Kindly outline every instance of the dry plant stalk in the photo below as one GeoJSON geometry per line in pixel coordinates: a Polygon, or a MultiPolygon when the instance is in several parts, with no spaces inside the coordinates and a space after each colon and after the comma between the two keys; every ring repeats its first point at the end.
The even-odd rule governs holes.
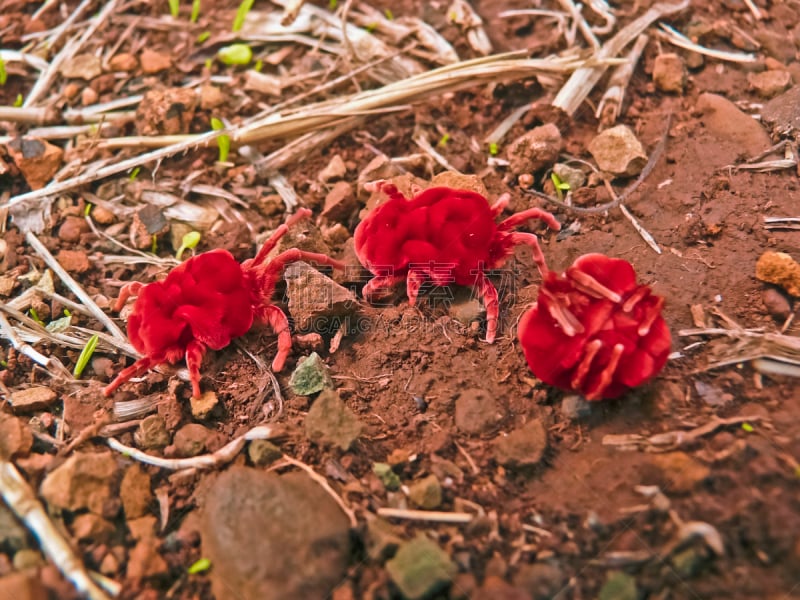
{"type": "Polygon", "coordinates": [[[471,522],[475,515],[469,513],[403,509],[397,508],[382,507],[377,509],[377,514],[382,517],[387,518],[395,518],[409,520],[415,520],[429,522],[437,522],[453,524],[466,524],[471,522]]]}
{"type": "Polygon", "coordinates": [[[630,23],[619,31],[596,52],[596,57],[601,64],[582,67],[576,70],[554,99],[552,105],[562,109],[571,116],[583,102],[605,72],[607,65],[602,61],[616,57],[627,45],[655,21],[663,17],[683,10],[689,6],[690,0],[683,0],[677,4],[658,3],[651,7],[641,16],[630,23]]]}
{"type": "Polygon", "coordinates": [[[626,62],[615,69],[609,79],[606,91],[601,99],[595,112],[595,116],[599,121],[598,129],[601,130],[613,126],[620,115],[626,90],[643,51],[647,44],[649,39],[647,35],[640,33],[626,58],[626,62]]]}
{"type": "Polygon", "coordinates": [[[44,553],[81,594],[93,600],[108,600],[109,596],[94,582],[83,566],[82,562],[48,516],[46,511],[34,492],[13,464],[7,461],[0,461],[0,493],[8,506],[37,538],[44,553]]]}

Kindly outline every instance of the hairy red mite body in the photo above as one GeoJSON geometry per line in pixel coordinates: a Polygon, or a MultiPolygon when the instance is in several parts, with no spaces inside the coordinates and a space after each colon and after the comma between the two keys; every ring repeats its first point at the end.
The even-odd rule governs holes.
{"type": "Polygon", "coordinates": [[[487,342],[493,342],[496,336],[499,306],[497,292],[484,273],[502,265],[518,244],[528,245],[542,276],[548,272],[536,235],[530,233],[514,232],[514,228],[530,219],[540,219],[556,231],[561,227],[551,213],[535,208],[515,214],[498,224],[495,220],[509,202],[508,194],[501,196],[495,204],[490,206],[486,198],[476,192],[445,187],[429,188],[407,200],[394,185],[380,180],[371,185],[371,189],[381,191],[389,196],[389,200],[375,209],[356,229],[354,234],[355,250],[360,261],[375,277],[364,286],[363,295],[368,299],[378,290],[405,281],[410,305],[414,306],[421,285],[427,280],[437,285],[451,284],[476,286],[486,306],[487,318],[487,342]]]}
{"type": "Polygon", "coordinates": [[[545,383],[567,390],[581,393],[590,401],[618,396],[628,389],[641,385],[656,375],[664,366],[670,351],[671,338],[669,330],[662,316],[663,298],[653,295],[648,286],[637,284],[633,267],[626,261],[597,254],[588,254],[578,258],[564,273],[551,272],[544,278],[536,303],[519,321],[519,339],[529,366],[534,374],[545,383]]]}
{"type": "Polygon", "coordinates": [[[128,321],[128,335],[133,346],[145,356],[121,372],[104,390],[106,397],[128,380],[161,363],[175,363],[184,358],[188,367],[194,396],[200,396],[200,365],[207,349],[219,350],[227,346],[232,340],[245,334],[255,322],[269,324],[278,336],[278,351],[272,363],[273,371],[281,371],[291,349],[291,339],[288,319],[280,308],[271,304],[271,296],[286,264],[300,260],[308,260],[342,269],[345,265],[324,255],[289,249],[267,262],[267,257],[290,226],[312,214],[309,209],[301,209],[274,232],[255,257],[239,264],[228,251],[219,249],[200,254],[175,267],[163,281],[146,284],[135,282],[123,286],[114,308],[118,312],[130,296],[138,297],[128,321]]]}

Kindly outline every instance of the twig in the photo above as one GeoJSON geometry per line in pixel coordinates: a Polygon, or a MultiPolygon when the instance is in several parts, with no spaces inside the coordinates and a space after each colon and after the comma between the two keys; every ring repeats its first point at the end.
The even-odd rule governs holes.
{"type": "Polygon", "coordinates": [[[595,116],[599,121],[599,128],[609,127],[615,123],[621,112],[625,93],[642,53],[647,44],[649,39],[647,35],[641,33],[637,38],[633,47],[628,54],[625,63],[617,67],[609,78],[606,91],[601,99],[595,112],[595,116]]]}
{"type": "Polygon", "coordinates": [[[34,492],[13,464],[3,460],[0,464],[0,492],[6,503],[17,516],[38,539],[43,552],[75,587],[79,592],[92,600],[108,600],[109,596],[92,580],[79,558],[48,516],[46,511],[34,492]]]}
{"type": "MultiPolygon", "coordinates": [[[[677,4],[656,3],[641,16],[630,23],[620,30],[597,51],[596,57],[600,60],[616,57],[623,49],[628,44],[655,21],[665,16],[684,10],[690,4],[690,0],[682,0],[677,4]]],[[[561,109],[571,116],[583,102],[600,79],[607,68],[607,63],[591,66],[585,66],[574,71],[567,83],[562,87],[551,104],[561,109]]]]}
{"type": "Polygon", "coordinates": [[[473,520],[474,515],[469,513],[457,512],[429,511],[382,507],[377,509],[377,514],[382,517],[431,522],[438,522],[454,524],[464,524],[469,523],[473,520]]]}
{"type": "MultiPolygon", "coordinates": [[[[47,249],[38,239],[34,233],[30,231],[26,233],[26,240],[31,247],[42,257],[45,262],[59,277],[62,281],[81,301],[97,320],[124,346],[129,346],[126,336],[119,328],[97,305],[85,291],[67,272],[58,262],[47,249]]],[[[130,347],[130,352],[136,354],[135,348],[130,347]]]]}
{"type": "Polygon", "coordinates": [[[143,463],[170,470],[197,469],[212,469],[227,463],[234,459],[248,441],[274,439],[280,435],[277,429],[266,425],[261,425],[255,427],[244,434],[236,438],[212,454],[208,454],[194,457],[171,459],[150,455],[136,448],[128,446],[113,438],[107,438],[107,444],[113,449],[143,463]]]}
{"type": "Polygon", "coordinates": [[[756,20],[763,20],[763,15],[760,10],[755,4],[752,0],[744,0],[744,1],[748,8],[751,12],[756,20]]]}
{"type": "Polygon", "coordinates": [[[73,379],[72,375],[57,358],[53,357],[49,358],[40,353],[28,344],[21,341],[8,321],[3,313],[0,311],[0,331],[10,342],[16,351],[26,356],[36,363],[43,367],[49,374],[55,378],[62,377],[68,379],[73,379]]]}
{"type": "Polygon", "coordinates": [[[668,42],[681,48],[692,51],[696,53],[717,59],[737,63],[749,63],[757,61],[756,55],[749,53],[737,53],[711,49],[704,47],[693,42],[688,38],[670,26],[663,23],[658,24],[661,29],[660,36],[668,42]]]}

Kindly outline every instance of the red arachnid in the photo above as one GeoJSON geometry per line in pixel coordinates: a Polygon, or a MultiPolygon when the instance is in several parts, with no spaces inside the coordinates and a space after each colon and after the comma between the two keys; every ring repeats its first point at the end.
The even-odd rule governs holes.
{"type": "Polygon", "coordinates": [[[228,251],[219,249],[194,256],[172,270],[164,280],[147,284],[133,282],[123,286],[114,308],[118,312],[130,296],[137,296],[128,324],[128,335],[132,345],[144,356],[122,371],[104,390],[106,397],[115,391],[121,384],[155,366],[166,362],[174,364],[184,358],[188,368],[194,397],[200,396],[200,365],[207,349],[219,350],[225,347],[234,339],[245,334],[254,323],[268,323],[278,335],[278,350],[272,364],[273,371],[281,371],[291,349],[290,327],[286,316],[281,309],[270,302],[273,292],[285,266],[299,260],[307,260],[343,269],[345,264],[323,255],[290,248],[268,261],[267,256],[294,223],[311,215],[311,210],[301,209],[276,230],[253,259],[238,263],[228,251]]]}
{"type": "Polygon", "coordinates": [[[536,377],[548,384],[567,390],[582,393],[588,401],[616,397],[628,389],[641,385],[656,375],[664,366],[670,351],[671,339],[669,330],[661,314],[664,302],[662,298],[653,294],[648,286],[637,284],[635,271],[628,261],[594,253],[581,256],[563,273],[550,272],[543,279],[535,305],[520,318],[519,339],[529,366],[536,377]]]}
{"type": "Polygon", "coordinates": [[[486,307],[487,321],[486,341],[492,343],[496,337],[499,306],[497,291],[485,275],[485,271],[500,267],[511,254],[515,245],[524,244],[530,247],[535,261],[543,276],[548,271],[535,234],[512,231],[530,219],[540,219],[556,231],[561,226],[551,213],[535,208],[517,213],[497,224],[495,220],[507,205],[510,197],[505,193],[491,206],[485,197],[473,191],[443,187],[428,188],[407,200],[394,185],[383,180],[371,183],[368,189],[385,193],[390,199],[375,209],[357,227],[354,235],[355,251],[360,261],[374,276],[363,289],[363,296],[368,299],[379,290],[405,281],[410,306],[415,304],[421,286],[426,280],[440,286],[452,284],[476,286],[486,307]]]}

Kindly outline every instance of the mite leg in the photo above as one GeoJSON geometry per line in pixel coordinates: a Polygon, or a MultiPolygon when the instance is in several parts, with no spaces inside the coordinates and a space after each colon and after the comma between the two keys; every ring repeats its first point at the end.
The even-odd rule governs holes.
{"type": "Polygon", "coordinates": [[[603,341],[596,339],[586,345],[585,352],[573,374],[570,384],[575,391],[582,387],[589,372],[594,358],[603,346],[603,341]]]}
{"type": "Polygon", "coordinates": [[[255,257],[251,261],[244,261],[250,267],[254,267],[260,265],[266,258],[269,253],[274,249],[281,238],[288,232],[291,227],[301,220],[308,218],[312,213],[308,208],[301,208],[293,215],[288,218],[285,223],[278,227],[269,238],[265,242],[255,257]]]}
{"type": "Polygon", "coordinates": [[[189,373],[192,387],[192,398],[199,398],[201,394],[200,385],[200,367],[207,348],[204,344],[196,340],[192,340],[187,346],[185,354],[185,358],[189,373]]]}
{"type": "Polygon", "coordinates": [[[510,235],[514,245],[523,244],[529,246],[532,252],[532,257],[540,273],[544,277],[549,272],[544,255],[539,245],[537,236],[531,233],[513,232],[510,235]]]}
{"type": "Polygon", "coordinates": [[[493,343],[496,337],[499,312],[499,303],[497,290],[488,279],[483,272],[480,272],[476,278],[476,284],[481,295],[486,311],[487,330],[486,335],[486,339],[487,343],[493,343]]]}
{"type": "Polygon", "coordinates": [[[113,308],[114,312],[119,312],[123,307],[128,298],[132,296],[138,296],[138,295],[145,284],[138,282],[129,282],[120,288],[120,293],[113,308]]]}
{"type": "Polygon", "coordinates": [[[285,362],[291,351],[292,345],[290,327],[287,317],[279,307],[272,305],[264,306],[264,315],[266,320],[278,337],[278,346],[277,353],[272,363],[272,368],[273,372],[279,372],[283,369],[285,362]]]}
{"type": "Polygon", "coordinates": [[[572,281],[574,286],[581,291],[591,296],[598,298],[604,298],[609,300],[614,303],[619,303],[623,299],[620,295],[602,284],[590,275],[577,269],[569,269],[568,276],[572,281]]]}
{"type": "Polygon", "coordinates": [[[104,388],[103,393],[106,397],[110,396],[118,387],[132,378],[137,376],[143,373],[156,364],[148,357],[143,357],[135,362],[134,364],[122,370],[113,381],[104,388]]]}
{"type": "Polygon", "coordinates": [[[392,287],[406,280],[406,275],[390,275],[388,276],[376,276],[367,283],[362,290],[362,295],[367,301],[372,302],[372,296],[381,289],[392,287]]]}
{"type": "Polygon", "coordinates": [[[620,360],[624,351],[624,346],[616,343],[612,350],[612,353],[606,366],[600,374],[599,380],[594,390],[589,391],[586,395],[586,400],[596,400],[601,398],[602,394],[608,387],[612,381],[620,360]]]}
{"type": "Polygon", "coordinates": [[[500,215],[509,203],[511,197],[509,193],[503,193],[491,206],[491,210],[495,217],[500,215]]]}
{"type": "Polygon", "coordinates": [[[497,225],[500,231],[506,231],[514,228],[522,224],[531,219],[539,219],[549,226],[553,230],[558,231],[561,229],[561,225],[552,213],[538,208],[531,208],[512,215],[497,225]]]}
{"type": "Polygon", "coordinates": [[[406,278],[406,288],[409,301],[409,306],[415,306],[416,304],[420,288],[426,279],[426,276],[418,271],[414,270],[410,270],[406,278]]]}

